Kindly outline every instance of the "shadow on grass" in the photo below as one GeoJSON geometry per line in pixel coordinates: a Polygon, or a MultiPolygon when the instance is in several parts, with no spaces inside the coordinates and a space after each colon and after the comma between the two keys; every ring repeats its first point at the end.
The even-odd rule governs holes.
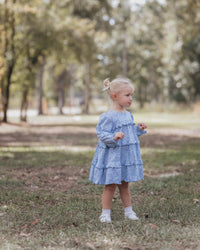
{"type": "Polygon", "coordinates": [[[93,154],[91,151],[87,152],[67,152],[57,149],[58,150],[49,149],[47,148],[44,152],[41,147],[40,149],[35,148],[19,147],[13,147],[0,152],[1,161],[0,162],[0,168],[2,172],[2,170],[31,169],[31,168],[36,170],[41,169],[48,167],[53,167],[72,166],[81,168],[86,166],[91,161],[93,154]]]}
{"type": "MultiPolygon", "coordinates": [[[[7,146],[5,147],[14,146],[29,146],[33,145],[42,146],[54,145],[54,146],[58,145],[73,146],[87,146],[95,148],[98,140],[94,128],[90,129],[79,128],[79,129],[71,127],[70,126],[70,130],[66,128],[60,130],[56,128],[48,130],[44,127],[41,131],[36,129],[36,130],[24,130],[11,133],[9,132],[1,135],[0,146],[7,146]]],[[[173,135],[151,134],[147,134],[141,137],[140,136],[140,141],[141,147],[150,148],[160,148],[164,149],[175,148],[179,147],[182,145],[200,145],[200,138],[191,137],[180,135],[173,135]]]]}
{"type": "MultiPolygon", "coordinates": [[[[13,190],[13,185],[17,184],[17,181],[24,184],[23,189],[29,191],[42,190],[44,191],[51,190],[54,192],[62,191],[60,192],[67,192],[70,190],[71,186],[76,187],[78,186],[77,181],[87,177],[88,180],[90,164],[94,153],[90,151],[81,153],[79,152],[77,153],[61,151],[57,151],[43,152],[36,151],[31,148],[21,147],[23,148],[18,148],[8,148],[8,150],[2,151],[0,153],[1,157],[0,166],[0,182],[1,190],[13,190]]],[[[20,189],[23,187],[20,185],[16,185],[15,189],[20,189]]]]}
{"type": "Polygon", "coordinates": [[[9,133],[3,134],[1,135],[0,146],[9,146],[16,145],[14,146],[21,145],[27,146],[34,145],[60,145],[75,146],[79,145],[86,146],[95,146],[97,142],[97,139],[96,134],[87,132],[89,133],[77,132],[72,131],[68,132],[66,129],[66,131],[60,132],[51,132],[47,133],[41,132],[42,133],[34,132],[27,132],[29,133],[21,132],[9,133]]]}

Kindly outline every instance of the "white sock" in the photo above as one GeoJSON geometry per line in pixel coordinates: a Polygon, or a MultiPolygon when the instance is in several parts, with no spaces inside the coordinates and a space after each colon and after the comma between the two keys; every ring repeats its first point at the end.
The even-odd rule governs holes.
{"type": "Polygon", "coordinates": [[[125,207],[124,210],[125,215],[126,214],[132,212],[133,210],[132,211],[132,206],[128,206],[130,207],[125,207]]]}
{"type": "Polygon", "coordinates": [[[102,209],[102,215],[109,215],[110,217],[111,211],[110,209],[109,209],[102,209]]]}

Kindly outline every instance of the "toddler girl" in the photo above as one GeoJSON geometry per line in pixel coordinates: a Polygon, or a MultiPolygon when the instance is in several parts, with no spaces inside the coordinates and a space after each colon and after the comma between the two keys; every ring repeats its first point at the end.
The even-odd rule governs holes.
{"type": "Polygon", "coordinates": [[[112,107],[107,113],[103,113],[100,117],[99,122],[96,128],[97,135],[99,139],[91,167],[89,180],[96,184],[105,185],[105,186],[102,196],[102,213],[100,217],[100,221],[110,223],[111,221],[110,211],[113,197],[116,187],[119,188],[120,195],[124,208],[124,217],[133,220],[138,220],[136,213],[132,210],[131,199],[128,186],[128,182],[134,182],[143,179],[143,163],[141,159],[139,142],[138,137],[147,132],[143,130],[148,127],[143,122],[136,126],[135,125],[132,114],[125,110],[132,104],[132,97],[134,90],[133,86],[129,80],[118,78],[110,82],[107,78],[104,82],[104,90],[106,90],[112,101],[112,107]]]}

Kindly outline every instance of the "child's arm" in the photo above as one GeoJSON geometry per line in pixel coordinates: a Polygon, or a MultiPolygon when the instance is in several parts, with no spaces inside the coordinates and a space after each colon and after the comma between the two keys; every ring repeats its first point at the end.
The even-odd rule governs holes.
{"type": "Polygon", "coordinates": [[[148,132],[144,131],[147,127],[148,126],[144,123],[140,123],[134,128],[136,128],[136,132],[138,136],[140,136],[148,132]]]}
{"type": "MultiPolygon", "coordinates": [[[[148,132],[144,131],[145,128],[146,130],[147,126],[145,123],[140,123],[136,126],[135,126],[134,127],[134,128],[136,132],[137,136],[140,136],[148,132]]],[[[133,115],[131,114],[132,121],[134,124],[135,125],[134,121],[133,115]]]]}
{"type": "Polygon", "coordinates": [[[111,118],[105,113],[100,116],[99,122],[96,128],[97,137],[104,143],[109,147],[115,147],[117,143],[116,136],[115,138],[116,133],[114,131],[114,123],[113,123],[111,118]]]}

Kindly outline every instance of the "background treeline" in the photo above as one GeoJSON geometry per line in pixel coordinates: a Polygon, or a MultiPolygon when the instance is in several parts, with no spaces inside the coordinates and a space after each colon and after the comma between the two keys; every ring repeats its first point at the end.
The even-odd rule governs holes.
{"type": "Polygon", "coordinates": [[[152,102],[168,104],[172,102],[191,104],[197,101],[200,95],[200,0],[184,0],[148,1],[143,5],[136,5],[130,0],[5,0],[0,0],[0,98],[2,114],[1,119],[6,122],[9,103],[13,103],[21,109],[21,120],[26,120],[26,111],[28,107],[38,107],[38,114],[43,114],[44,104],[58,106],[61,114],[65,105],[72,106],[82,104],[82,113],[89,113],[92,99],[102,97],[101,89],[103,79],[108,77],[113,78],[119,75],[130,78],[134,83],[136,90],[135,96],[140,107],[152,102]]]}

